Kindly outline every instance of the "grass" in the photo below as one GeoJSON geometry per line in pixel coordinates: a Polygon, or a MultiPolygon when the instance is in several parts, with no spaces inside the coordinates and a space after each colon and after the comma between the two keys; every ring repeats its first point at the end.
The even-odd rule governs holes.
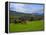
{"type": "Polygon", "coordinates": [[[9,31],[12,32],[22,32],[26,31],[24,32],[31,31],[40,31],[44,30],[44,24],[42,20],[37,20],[39,21],[28,21],[27,24],[17,24],[11,23],[9,26],[9,31]]]}

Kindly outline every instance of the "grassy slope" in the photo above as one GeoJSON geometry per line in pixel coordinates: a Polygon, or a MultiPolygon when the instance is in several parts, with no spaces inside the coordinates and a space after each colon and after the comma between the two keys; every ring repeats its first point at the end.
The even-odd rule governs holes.
{"type": "Polygon", "coordinates": [[[10,32],[20,32],[23,31],[21,32],[26,31],[37,31],[45,29],[43,28],[43,24],[44,26],[43,21],[39,20],[41,21],[35,21],[27,22],[27,24],[17,24],[11,23],[9,28],[10,30],[10,32]]]}

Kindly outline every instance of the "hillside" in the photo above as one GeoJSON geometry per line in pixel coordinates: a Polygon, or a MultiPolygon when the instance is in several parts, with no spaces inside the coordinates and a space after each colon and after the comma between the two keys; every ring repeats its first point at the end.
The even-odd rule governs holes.
{"type": "Polygon", "coordinates": [[[23,16],[31,17],[32,16],[44,16],[42,12],[41,14],[39,13],[29,13],[31,14],[27,13],[23,13],[14,11],[10,11],[9,14],[11,17],[16,17],[17,18],[23,16]]]}

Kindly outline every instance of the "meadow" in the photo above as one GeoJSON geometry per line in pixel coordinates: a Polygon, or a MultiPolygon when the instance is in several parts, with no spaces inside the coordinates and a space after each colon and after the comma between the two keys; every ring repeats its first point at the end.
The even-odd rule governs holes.
{"type": "Polygon", "coordinates": [[[13,23],[9,24],[9,32],[23,32],[34,31],[43,31],[44,29],[44,24],[43,20],[38,20],[36,21],[27,21],[27,23],[25,24],[20,24],[22,23],[16,24],[13,23]]]}

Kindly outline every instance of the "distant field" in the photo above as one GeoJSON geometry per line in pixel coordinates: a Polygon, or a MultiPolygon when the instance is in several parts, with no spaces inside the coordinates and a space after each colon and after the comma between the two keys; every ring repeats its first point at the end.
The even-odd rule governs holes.
{"type": "Polygon", "coordinates": [[[39,21],[28,21],[27,24],[16,24],[12,23],[8,26],[10,26],[9,29],[10,32],[22,32],[26,31],[24,32],[31,31],[40,31],[44,30],[44,24],[42,20],[37,20],[39,21]]]}

